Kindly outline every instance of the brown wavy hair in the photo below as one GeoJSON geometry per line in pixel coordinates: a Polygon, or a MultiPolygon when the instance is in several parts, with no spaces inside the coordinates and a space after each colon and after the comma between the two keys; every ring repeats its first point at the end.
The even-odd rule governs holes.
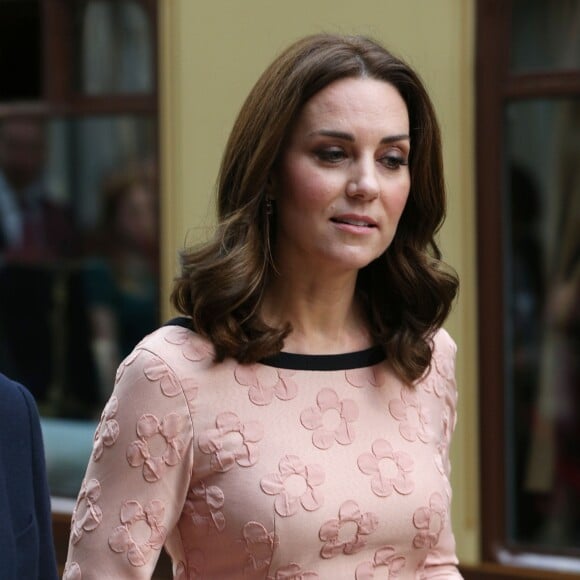
{"type": "Polygon", "coordinates": [[[366,312],[372,337],[383,348],[396,373],[409,384],[421,377],[430,365],[433,333],[442,325],[449,312],[458,287],[457,276],[443,263],[434,237],[445,217],[445,191],[439,128],[431,101],[418,75],[405,63],[376,42],[364,37],[320,34],[303,38],[286,49],[263,73],[249,94],[236,120],[223,156],[218,183],[218,225],[212,241],[182,252],[182,271],[174,286],[172,302],[178,311],[191,317],[194,329],[213,343],[218,361],[230,356],[243,363],[254,362],[279,352],[292,327],[272,328],[260,318],[261,298],[274,267],[271,250],[276,235],[266,210],[266,196],[285,142],[303,106],[313,95],[337,80],[347,78],[371,78],[388,82],[396,88],[406,103],[410,122],[411,152],[409,162],[411,181],[410,193],[394,239],[386,252],[360,271],[357,281],[357,295],[366,312]]]}

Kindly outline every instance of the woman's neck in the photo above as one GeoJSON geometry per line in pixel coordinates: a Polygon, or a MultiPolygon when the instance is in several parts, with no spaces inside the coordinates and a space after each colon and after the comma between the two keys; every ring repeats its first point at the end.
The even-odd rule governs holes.
{"type": "Polygon", "coordinates": [[[285,340],[284,351],[302,354],[332,354],[357,351],[371,346],[370,333],[362,310],[356,299],[356,275],[351,274],[323,281],[301,277],[274,276],[266,290],[261,309],[261,316],[268,325],[281,326],[288,322],[292,325],[292,331],[285,340]]]}

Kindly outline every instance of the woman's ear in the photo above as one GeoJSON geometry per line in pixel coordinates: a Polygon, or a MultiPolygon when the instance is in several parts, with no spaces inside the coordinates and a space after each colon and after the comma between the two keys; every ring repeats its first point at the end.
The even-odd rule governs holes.
{"type": "Polygon", "coordinates": [[[276,200],[276,178],[275,173],[271,172],[268,177],[266,183],[265,189],[266,199],[269,200],[276,200]]]}
{"type": "Polygon", "coordinates": [[[273,200],[277,200],[279,193],[281,189],[281,180],[280,178],[281,174],[280,159],[277,159],[269,170],[268,175],[266,181],[266,189],[265,187],[266,197],[267,197],[273,200]]]}

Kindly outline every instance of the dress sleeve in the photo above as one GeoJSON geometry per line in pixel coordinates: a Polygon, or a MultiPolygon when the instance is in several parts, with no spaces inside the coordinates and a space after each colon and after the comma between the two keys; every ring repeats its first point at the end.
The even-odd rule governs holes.
{"type": "Polygon", "coordinates": [[[193,428],[185,391],[181,381],[163,358],[143,348],[138,348],[119,366],[114,391],[105,408],[95,434],[93,450],[72,518],[67,562],[63,580],[116,579],[150,579],[160,552],[168,536],[174,532],[184,504],[192,472],[193,458],[193,428]]]}
{"type": "Polygon", "coordinates": [[[451,505],[451,487],[449,481],[451,466],[449,458],[450,444],[456,424],[457,390],[455,375],[456,344],[446,331],[440,330],[436,336],[433,356],[435,369],[438,376],[437,381],[442,385],[439,390],[443,396],[442,412],[440,421],[441,425],[441,435],[437,447],[438,453],[437,462],[441,469],[446,489],[445,494],[438,497],[434,504],[438,504],[442,500],[441,505],[433,505],[432,508],[443,516],[443,527],[436,544],[429,552],[424,564],[424,568],[420,579],[425,580],[455,580],[463,578],[457,567],[458,562],[454,535],[452,530],[450,509],[451,505]]]}

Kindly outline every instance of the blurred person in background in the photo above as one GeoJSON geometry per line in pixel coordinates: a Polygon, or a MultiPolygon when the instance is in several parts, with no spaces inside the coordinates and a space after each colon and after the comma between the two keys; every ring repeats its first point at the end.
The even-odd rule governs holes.
{"type": "Polygon", "coordinates": [[[55,284],[60,278],[61,259],[71,257],[76,250],[72,215],[68,208],[53,201],[44,179],[47,156],[46,129],[43,120],[27,117],[13,117],[0,121],[0,360],[3,370],[27,386],[39,402],[45,402],[54,370],[53,351],[54,347],[53,324],[55,284]]]}
{"type": "Polygon", "coordinates": [[[15,117],[0,121],[0,253],[3,262],[34,263],[45,263],[71,253],[72,219],[70,212],[52,199],[44,180],[47,152],[46,136],[44,124],[41,120],[23,117],[15,117]]]}
{"type": "Polygon", "coordinates": [[[85,288],[91,333],[91,346],[98,373],[101,404],[107,400],[111,393],[115,371],[121,360],[127,356],[142,337],[155,329],[158,323],[157,286],[158,269],[157,250],[158,243],[156,203],[151,167],[146,163],[111,174],[104,182],[104,206],[100,229],[96,236],[85,269],[85,288]]]}

